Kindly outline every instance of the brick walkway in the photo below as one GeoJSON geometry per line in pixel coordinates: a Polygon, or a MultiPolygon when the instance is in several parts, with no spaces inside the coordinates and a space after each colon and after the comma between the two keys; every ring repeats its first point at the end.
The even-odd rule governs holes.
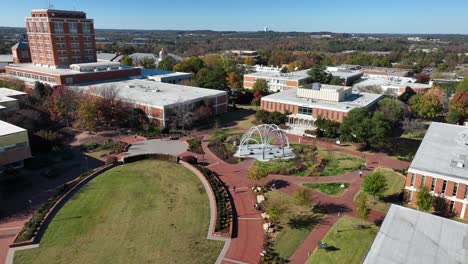
{"type": "MultiPolygon", "coordinates": [[[[236,214],[234,223],[237,227],[227,253],[222,263],[258,263],[264,240],[263,234],[262,221],[259,214],[253,207],[255,200],[253,193],[248,188],[255,184],[265,184],[270,181],[279,180],[286,184],[277,190],[291,195],[304,183],[347,182],[351,184],[341,196],[330,196],[310,189],[313,201],[319,203],[327,210],[327,214],[306,238],[290,259],[291,263],[305,263],[309,254],[312,254],[317,246],[319,239],[321,241],[340,216],[346,215],[356,217],[354,197],[359,192],[362,180],[356,172],[336,176],[320,177],[301,177],[278,175],[270,175],[258,183],[247,178],[247,169],[255,161],[247,160],[237,164],[228,164],[216,157],[207,147],[208,142],[203,142],[202,146],[206,154],[202,156],[202,162],[209,163],[208,167],[221,175],[221,179],[229,186],[234,200],[236,214]],[[236,193],[233,193],[232,186],[236,186],[236,193]]],[[[382,153],[369,153],[364,156],[368,166],[368,170],[363,171],[363,177],[378,167],[386,167],[398,170],[406,169],[410,163],[393,159],[382,153]]],[[[321,148],[337,151],[362,158],[361,152],[345,148],[332,143],[315,140],[307,140],[301,139],[301,144],[313,144],[321,148]]],[[[385,213],[372,210],[366,220],[371,223],[376,223],[383,220],[385,213]]],[[[289,135],[291,142],[298,142],[299,137],[289,135]]]]}

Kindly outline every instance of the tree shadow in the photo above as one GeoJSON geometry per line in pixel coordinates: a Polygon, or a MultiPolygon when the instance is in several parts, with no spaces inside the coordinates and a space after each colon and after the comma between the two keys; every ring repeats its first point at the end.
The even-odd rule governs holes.
{"type": "Polygon", "coordinates": [[[275,179],[268,182],[265,186],[270,189],[279,189],[288,187],[290,185],[288,181],[279,179],[275,179]]]}
{"type": "Polygon", "coordinates": [[[348,207],[349,206],[343,204],[325,203],[318,203],[314,206],[313,211],[316,213],[326,213],[330,214],[337,213],[344,213],[352,211],[352,209],[348,207]]]}
{"type": "Polygon", "coordinates": [[[328,252],[331,251],[337,251],[341,249],[334,246],[328,246],[324,249],[328,252]]]}
{"type": "Polygon", "coordinates": [[[381,218],[374,220],[374,224],[379,227],[381,226],[384,220],[384,217],[381,217],[381,218]]]}
{"type": "Polygon", "coordinates": [[[378,200],[380,200],[387,203],[391,203],[400,204],[403,199],[403,192],[399,192],[397,193],[392,194],[384,196],[383,196],[378,200]]]}
{"type": "Polygon", "coordinates": [[[298,215],[292,218],[291,218],[287,224],[290,228],[295,229],[310,229],[317,225],[320,222],[321,218],[319,215],[298,215]]]}

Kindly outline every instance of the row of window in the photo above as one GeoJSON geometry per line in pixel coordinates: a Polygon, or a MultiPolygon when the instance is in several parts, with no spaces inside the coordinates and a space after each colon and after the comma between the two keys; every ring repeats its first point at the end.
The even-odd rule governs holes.
{"type": "MultiPolygon", "coordinates": [[[[49,33],[48,23],[46,22],[34,22],[30,21],[28,24],[29,32],[48,33],[49,33]]],[[[64,28],[64,22],[54,22],[53,25],[54,33],[65,33],[64,28]]],[[[78,32],[78,23],[74,22],[70,22],[69,24],[68,22],[68,32],[66,33],[77,34],[78,32]]],[[[86,34],[90,34],[91,32],[91,23],[82,23],[82,32],[80,33],[86,34]]]]}
{"type": "MultiPolygon", "coordinates": [[[[454,213],[454,203],[455,203],[454,201],[450,201],[449,208],[448,207],[449,213],[454,213]]],[[[408,203],[411,203],[413,199],[413,191],[409,191],[408,194],[408,203]]]]}
{"type": "MultiPolygon", "coordinates": [[[[454,186],[451,196],[456,196],[458,191],[459,185],[459,183],[455,181],[454,186]]],[[[447,180],[443,180],[441,193],[445,195],[446,193],[447,184],[447,180]]],[[[431,186],[430,191],[434,191],[436,186],[437,180],[437,178],[432,178],[431,186]]],[[[411,185],[409,186],[414,186],[415,182],[416,175],[414,172],[411,177],[411,185]]],[[[425,186],[426,182],[426,176],[422,176],[421,186],[425,186]]],[[[467,199],[468,199],[468,185],[466,189],[465,188],[464,198],[467,199]]]]}
{"type": "Polygon", "coordinates": [[[32,40],[36,39],[38,40],[42,40],[42,39],[46,40],[50,40],[49,36],[43,36],[39,35],[35,36],[36,35],[31,35],[29,38],[32,40]]]}
{"type": "Polygon", "coordinates": [[[15,76],[28,78],[36,80],[44,81],[52,83],[55,83],[55,79],[50,77],[33,74],[26,73],[20,72],[11,71],[10,74],[10,75],[15,76]]]}

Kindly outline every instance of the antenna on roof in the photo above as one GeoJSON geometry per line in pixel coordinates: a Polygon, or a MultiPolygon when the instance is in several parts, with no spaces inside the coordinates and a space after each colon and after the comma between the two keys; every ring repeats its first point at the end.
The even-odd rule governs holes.
{"type": "Polygon", "coordinates": [[[48,3],[48,9],[53,9],[54,7],[53,2],[52,4],[52,0],[49,0],[48,3]]]}

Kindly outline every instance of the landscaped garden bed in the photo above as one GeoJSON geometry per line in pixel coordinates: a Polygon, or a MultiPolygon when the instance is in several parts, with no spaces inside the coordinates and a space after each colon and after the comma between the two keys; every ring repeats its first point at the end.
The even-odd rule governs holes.
{"type": "Polygon", "coordinates": [[[208,146],[211,151],[219,158],[230,164],[234,164],[239,162],[239,159],[234,157],[234,155],[237,150],[237,144],[239,144],[242,134],[235,132],[234,133],[228,130],[214,130],[209,138],[209,142],[208,146]]]}
{"type": "Polygon", "coordinates": [[[96,142],[92,142],[85,144],[81,146],[84,151],[88,152],[91,157],[98,159],[108,156],[120,153],[124,151],[127,145],[126,143],[118,141],[115,141],[107,139],[101,143],[96,142]]]}
{"type": "Polygon", "coordinates": [[[202,138],[200,137],[195,137],[188,140],[187,139],[188,146],[189,144],[189,148],[188,150],[194,153],[201,154],[205,154],[202,147],[202,138]]]}
{"type": "Polygon", "coordinates": [[[319,149],[311,145],[302,145],[297,144],[292,145],[295,158],[285,160],[283,159],[277,159],[264,162],[260,161],[256,161],[249,169],[249,174],[252,179],[260,179],[265,177],[269,174],[289,175],[298,176],[330,176],[343,174],[358,170],[363,166],[364,160],[350,155],[334,151],[330,151],[319,149]]]}
{"type": "Polygon", "coordinates": [[[304,183],[306,184],[302,184],[307,188],[312,189],[328,195],[339,195],[343,193],[349,185],[349,183],[304,183]]]}
{"type": "Polygon", "coordinates": [[[216,201],[216,206],[217,214],[216,219],[215,232],[224,233],[229,233],[232,223],[232,209],[229,196],[224,184],[213,171],[201,166],[195,166],[205,177],[208,181],[214,193],[216,201]]]}

